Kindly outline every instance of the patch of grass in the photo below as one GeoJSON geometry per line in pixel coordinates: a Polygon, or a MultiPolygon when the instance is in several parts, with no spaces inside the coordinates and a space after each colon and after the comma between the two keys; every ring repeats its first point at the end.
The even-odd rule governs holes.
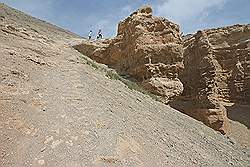
{"type": "Polygon", "coordinates": [[[82,59],[86,61],[86,64],[90,65],[92,67],[96,70],[99,70],[104,72],[106,77],[107,77],[113,80],[118,80],[125,84],[129,89],[137,91],[142,93],[148,95],[154,99],[158,101],[160,101],[160,97],[146,90],[135,82],[134,82],[130,80],[126,79],[117,73],[116,71],[105,68],[97,64],[96,62],[89,58],[85,56],[81,56],[82,59]]]}
{"type": "Polygon", "coordinates": [[[87,61],[86,63],[91,66],[95,69],[97,69],[95,70],[99,69],[99,66],[93,62],[91,61],[87,61]]]}
{"type": "Polygon", "coordinates": [[[115,72],[111,70],[107,70],[105,76],[106,76],[111,79],[116,80],[120,80],[123,78],[115,72]]]}
{"type": "Polygon", "coordinates": [[[89,58],[86,57],[82,55],[81,58],[86,61],[86,64],[90,65],[92,67],[97,70],[101,67],[99,66],[98,65],[98,64],[94,62],[94,61],[89,58]]]}
{"type": "Polygon", "coordinates": [[[129,80],[124,78],[118,74],[114,71],[108,70],[110,71],[106,71],[106,76],[111,79],[118,80],[119,80],[125,84],[130,90],[135,90],[144,94],[148,95],[154,99],[158,101],[160,101],[160,97],[146,90],[135,82],[129,80]]]}

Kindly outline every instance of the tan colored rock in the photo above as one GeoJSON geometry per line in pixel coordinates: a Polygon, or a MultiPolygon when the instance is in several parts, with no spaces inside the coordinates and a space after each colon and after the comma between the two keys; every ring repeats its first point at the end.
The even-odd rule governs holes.
{"type": "Polygon", "coordinates": [[[94,49],[92,44],[84,43],[78,46],[91,58],[98,62],[106,64],[114,68],[121,74],[129,75],[149,91],[164,98],[163,102],[167,103],[171,101],[181,94],[183,90],[183,84],[185,88],[182,96],[185,100],[184,104],[180,104],[174,103],[176,108],[224,134],[229,131],[229,126],[225,104],[226,103],[250,104],[249,79],[250,67],[249,62],[250,34],[249,25],[238,25],[222,28],[200,31],[193,35],[189,35],[184,38],[184,58],[185,70],[181,73],[181,82],[178,75],[183,69],[183,46],[179,30],[179,26],[163,18],[152,16],[152,9],[149,7],[143,7],[130,15],[128,18],[119,23],[117,36],[111,40],[107,40],[95,43],[94,49]]]}
{"type": "MultiPolygon", "coordinates": [[[[117,36],[113,39],[109,41],[103,46],[100,47],[91,53],[84,51],[86,55],[98,62],[106,64],[116,69],[121,74],[129,75],[130,76],[147,88],[152,92],[165,98],[164,102],[167,102],[180,94],[183,89],[182,83],[178,79],[178,74],[183,67],[183,49],[179,26],[171,22],[164,18],[152,16],[152,8],[147,6],[136,11],[127,18],[119,23],[117,36]],[[176,83],[177,86],[173,89],[172,83],[176,83]]],[[[86,45],[90,45],[88,44],[84,43],[76,47],[79,50],[86,50],[86,45]]]]}
{"type": "Polygon", "coordinates": [[[108,45],[103,42],[91,41],[82,41],[81,45],[78,45],[72,46],[80,52],[85,55],[87,55],[91,58],[96,60],[97,62],[101,62],[102,59],[103,61],[104,56],[103,54],[99,54],[97,53],[101,53],[102,50],[106,50],[105,49],[108,45]]]}
{"type": "Polygon", "coordinates": [[[250,104],[250,87],[249,89],[250,81],[250,39],[250,25],[237,25],[229,27],[200,31],[199,31],[193,36],[186,39],[184,43],[185,50],[184,53],[184,58],[185,70],[181,77],[184,85],[184,91],[183,96],[194,105],[182,109],[183,111],[196,118],[202,121],[209,126],[224,133],[229,132],[228,121],[226,110],[223,104],[230,102],[242,104],[250,104]]]}
{"type": "Polygon", "coordinates": [[[40,20],[8,7],[0,3],[0,16],[6,17],[5,22],[0,22],[0,144],[0,167],[25,167],[29,166],[42,167],[116,166],[133,167],[169,167],[204,166],[208,167],[249,166],[249,158],[247,149],[239,146],[234,139],[223,137],[190,118],[163,104],[156,102],[147,96],[131,90],[122,83],[108,79],[103,72],[103,68],[94,70],[91,66],[95,65],[84,56],[72,49],[71,45],[75,44],[82,40],[81,38],[40,20]],[[1,30],[6,25],[11,25],[17,29],[23,26],[28,34],[38,33],[32,38],[24,38],[14,31],[7,33],[1,30]],[[26,59],[32,55],[49,63],[42,66],[33,61],[26,59]],[[41,41],[40,36],[48,37],[54,41],[41,41]]]}
{"type": "Polygon", "coordinates": [[[175,97],[181,94],[183,90],[183,86],[180,80],[176,78],[177,79],[161,78],[157,78],[153,77],[155,78],[150,78],[150,79],[143,82],[142,84],[144,88],[149,91],[155,93],[155,94],[160,96],[164,95],[166,101],[164,102],[167,103],[173,99],[175,97]]]}

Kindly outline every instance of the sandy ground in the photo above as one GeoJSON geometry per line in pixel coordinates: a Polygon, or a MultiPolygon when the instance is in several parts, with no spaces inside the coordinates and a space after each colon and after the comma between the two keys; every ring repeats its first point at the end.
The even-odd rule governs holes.
{"type": "Polygon", "coordinates": [[[250,164],[249,157],[249,149],[242,147],[235,141],[212,130],[201,123],[145,95],[130,89],[119,81],[110,79],[102,72],[88,65],[78,52],[69,46],[82,40],[75,35],[41,21],[37,20],[0,4],[0,144],[0,167],[37,167],[41,166],[52,167],[117,166],[165,166],[198,166],[215,167],[240,166],[244,167],[250,164]]]}
{"type": "Polygon", "coordinates": [[[230,120],[230,123],[231,131],[228,135],[232,138],[236,140],[236,142],[239,142],[242,146],[250,148],[250,106],[248,105],[232,105],[227,107],[228,116],[230,120]]]}

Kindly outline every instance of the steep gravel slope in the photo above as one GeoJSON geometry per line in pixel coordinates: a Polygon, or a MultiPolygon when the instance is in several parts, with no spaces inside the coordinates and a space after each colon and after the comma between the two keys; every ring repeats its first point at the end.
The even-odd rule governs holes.
{"type": "Polygon", "coordinates": [[[109,79],[104,72],[92,67],[87,59],[70,46],[83,40],[71,33],[49,24],[38,20],[1,4],[0,9],[0,141],[0,166],[7,167],[39,166],[58,167],[105,166],[208,166],[214,167],[233,166],[249,166],[249,151],[241,147],[231,139],[221,135],[195,120],[161,103],[155,101],[148,96],[130,89],[119,81],[109,79]]]}

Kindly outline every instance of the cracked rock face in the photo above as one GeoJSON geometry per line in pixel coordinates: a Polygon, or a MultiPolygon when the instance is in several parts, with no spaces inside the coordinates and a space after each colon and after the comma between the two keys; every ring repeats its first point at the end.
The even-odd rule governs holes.
{"type": "Polygon", "coordinates": [[[230,130],[226,107],[231,103],[244,104],[249,104],[250,100],[249,83],[249,66],[250,30],[249,25],[238,25],[215,29],[200,31],[193,35],[189,35],[181,39],[179,26],[163,18],[152,16],[152,9],[149,7],[143,7],[130,15],[129,17],[119,23],[117,36],[113,39],[100,41],[85,41],[81,44],[74,47],[79,51],[100,63],[106,64],[111,67],[116,69],[121,75],[128,75],[134,79],[147,90],[164,98],[160,99],[165,103],[169,103],[175,108],[189,115],[194,118],[203,122],[210,127],[224,134],[230,130]],[[178,105],[179,99],[185,99],[183,103],[178,105]],[[175,97],[180,97],[177,101],[175,97]]]}
{"type": "Polygon", "coordinates": [[[184,54],[184,58],[185,70],[181,77],[184,85],[184,91],[183,95],[193,104],[191,108],[184,109],[184,112],[202,121],[209,126],[223,133],[227,133],[229,129],[228,126],[228,121],[226,109],[224,105],[229,103],[246,104],[250,104],[250,88],[249,90],[250,78],[249,74],[250,72],[250,25],[236,25],[234,26],[201,31],[197,32],[194,36],[190,37],[184,41],[184,45],[185,49],[184,54]]]}
{"type": "MultiPolygon", "coordinates": [[[[152,16],[152,7],[143,7],[132,14],[127,18],[119,23],[117,36],[112,40],[103,42],[102,46],[96,47],[92,54],[86,54],[91,58],[97,61],[108,65],[116,69],[119,73],[130,76],[151,92],[164,97],[164,102],[167,102],[182,93],[183,87],[181,82],[178,78],[178,74],[183,67],[183,49],[179,26],[171,22],[164,18],[156,17],[152,16]],[[175,84],[178,86],[170,86],[175,84]]],[[[89,43],[84,43],[75,47],[79,50],[89,50],[85,48],[89,43]]]]}

